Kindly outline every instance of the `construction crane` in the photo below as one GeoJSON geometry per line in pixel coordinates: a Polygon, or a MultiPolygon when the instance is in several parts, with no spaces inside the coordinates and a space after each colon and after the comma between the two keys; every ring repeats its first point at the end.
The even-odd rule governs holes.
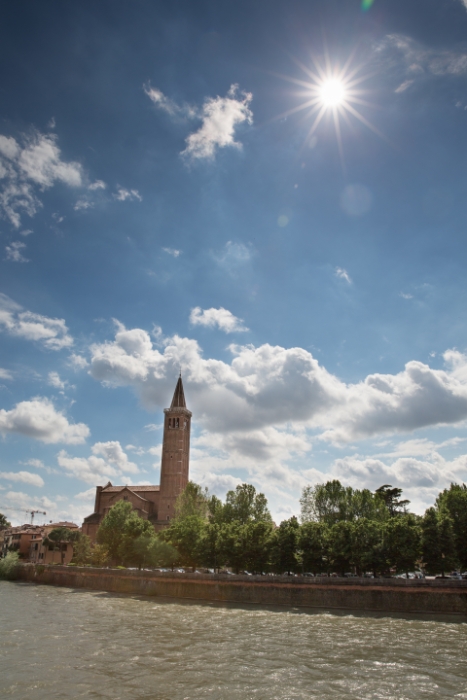
{"type": "Polygon", "coordinates": [[[34,510],[28,511],[27,509],[26,513],[31,516],[31,522],[30,524],[32,525],[34,521],[34,515],[37,514],[41,514],[46,515],[47,513],[43,511],[38,510],[34,510]]]}

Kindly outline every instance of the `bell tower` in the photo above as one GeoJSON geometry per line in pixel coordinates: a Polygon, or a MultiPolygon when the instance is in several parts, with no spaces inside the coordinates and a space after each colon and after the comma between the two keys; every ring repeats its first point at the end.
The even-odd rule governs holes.
{"type": "Polygon", "coordinates": [[[175,514],[175,505],[177,498],[187,485],[189,477],[189,459],[191,420],[192,414],[186,407],[182,378],[180,373],[177,383],[170,408],[164,410],[164,426],[161,465],[160,489],[158,515],[158,526],[167,526],[175,514]]]}

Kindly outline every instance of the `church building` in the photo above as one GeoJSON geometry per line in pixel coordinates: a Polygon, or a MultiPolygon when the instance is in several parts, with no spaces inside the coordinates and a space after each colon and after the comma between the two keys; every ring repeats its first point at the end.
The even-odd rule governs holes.
{"type": "Polygon", "coordinates": [[[85,518],[82,527],[82,532],[94,541],[101,521],[113,505],[121,500],[128,501],[140,517],[148,520],[153,524],[156,532],[168,526],[174,514],[177,497],[184,491],[189,479],[189,458],[191,421],[192,413],[187,409],[181,375],[179,376],[170,408],[164,410],[164,421],[160,485],[115,486],[110,482],[105,486],[96,486],[96,492],[94,513],[85,518]]]}

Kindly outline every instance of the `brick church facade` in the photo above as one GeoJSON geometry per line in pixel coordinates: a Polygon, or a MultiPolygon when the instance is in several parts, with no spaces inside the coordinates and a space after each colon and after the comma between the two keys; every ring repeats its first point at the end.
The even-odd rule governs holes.
{"type": "Polygon", "coordinates": [[[156,531],[168,526],[175,512],[175,505],[177,498],[187,485],[189,477],[189,458],[191,421],[192,413],[187,409],[181,375],[177,383],[170,408],[164,410],[164,421],[160,485],[114,486],[110,482],[105,486],[96,486],[96,492],[94,513],[84,519],[81,531],[95,541],[98,528],[103,518],[113,505],[121,500],[128,501],[139,516],[152,522],[156,531]]]}

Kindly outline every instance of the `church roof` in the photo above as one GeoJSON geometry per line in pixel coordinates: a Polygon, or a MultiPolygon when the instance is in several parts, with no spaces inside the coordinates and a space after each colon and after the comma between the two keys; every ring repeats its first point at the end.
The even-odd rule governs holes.
{"type": "Polygon", "coordinates": [[[182,380],[181,374],[178,379],[177,383],[170,408],[186,408],[186,405],[182,380]]]}
{"type": "Polygon", "coordinates": [[[145,485],[123,486],[112,486],[104,487],[103,491],[107,493],[115,492],[119,492],[125,489],[127,489],[138,494],[142,492],[149,492],[160,491],[160,485],[145,485]]]}

